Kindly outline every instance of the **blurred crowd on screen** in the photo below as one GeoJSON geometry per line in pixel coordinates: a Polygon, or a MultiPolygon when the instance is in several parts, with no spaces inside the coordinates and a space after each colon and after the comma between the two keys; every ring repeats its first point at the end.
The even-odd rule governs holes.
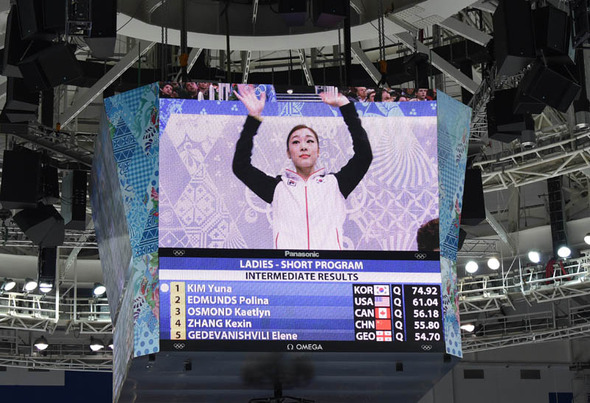
{"type": "Polygon", "coordinates": [[[397,89],[385,88],[350,87],[345,95],[353,102],[384,102],[429,101],[436,100],[436,90],[421,88],[416,89],[412,88],[397,89]]]}
{"type": "MultiPolygon", "coordinates": [[[[436,90],[421,88],[416,89],[412,88],[404,88],[402,89],[394,88],[349,87],[342,92],[353,102],[398,102],[429,101],[436,100],[436,90]]],[[[165,98],[175,98],[205,100],[213,100],[220,99],[218,85],[210,82],[188,82],[184,83],[172,82],[160,82],[160,97],[165,98]]],[[[236,89],[236,84],[232,84],[231,89],[227,95],[227,98],[222,96],[221,99],[233,100],[237,100],[232,91],[236,89]]]]}

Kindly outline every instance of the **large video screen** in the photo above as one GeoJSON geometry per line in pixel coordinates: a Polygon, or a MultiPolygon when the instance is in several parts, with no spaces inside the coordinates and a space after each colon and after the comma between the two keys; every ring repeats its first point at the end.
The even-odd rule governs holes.
{"type": "Polygon", "coordinates": [[[444,351],[438,245],[438,180],[436,102],[349,103],[340,107],[320,102],[266,102],[260,118],[248,117],[246,102],[184,99],[160,99],[159,243],[160,309],[161,348],[174,350],[343,351],[444,351]]]}

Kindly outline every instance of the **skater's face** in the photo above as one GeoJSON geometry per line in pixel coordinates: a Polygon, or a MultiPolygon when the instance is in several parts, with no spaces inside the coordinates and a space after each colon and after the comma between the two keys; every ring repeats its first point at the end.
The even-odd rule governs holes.
{"type": "Polygon", "coordinates": [[[288,142],[287,156],[292,160],[296,168],[312,168],[314,167],[319,156],[319,145],[315,134],[309,128],[302,128],[293,132],[290,136],[288,142]]]}

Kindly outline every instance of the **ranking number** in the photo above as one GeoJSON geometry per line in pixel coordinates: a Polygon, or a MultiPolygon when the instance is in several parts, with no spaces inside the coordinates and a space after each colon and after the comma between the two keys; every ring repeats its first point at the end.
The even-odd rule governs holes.
{"type": "Polygon", "coordinates": [[[438,287],[432,286],[421,287],[417,286],[412,286],[412,295],[430,295],[437,296],[439,292],[439,291],[438,287]]]}
{"type": "Polygon", "coordinates": [[[424,310],[414,309],[413,312],[413,316],[416,318],[437,318],[441,315],[440,314],[438,310],[424,310]]]}

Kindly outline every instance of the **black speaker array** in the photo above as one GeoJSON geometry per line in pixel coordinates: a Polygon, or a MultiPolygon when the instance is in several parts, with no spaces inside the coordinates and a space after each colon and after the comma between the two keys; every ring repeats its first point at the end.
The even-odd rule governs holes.
{"type": "MultiPolygon", "coordinates": [[[[527,126],[521,130],[531,129],[530,115],[541,113],[547,105],[565,113],[580,91],[578,72],[571,68],[575,55],[572,37],[572,18],[568,12],[551,5],[531,9],[531,2],[527,0],[501,0],[494,16],[494,47],[498,75],[512,76],[528,68],[517,90],[503,90],[494,92],[494,98],[488,105],[488,130],[490,138],[502,141],[509,142],[520,137],[520,127],[527,126]]],[[[581,1],[576,0],[573,7],[574,12],[579,2],[588,4],[587,0],[581,1]]]]}
{"type": "Polygon", "coordinates": [[[346,15],[346,9],[344,0],[314,0],[313,5],[312,13],[314,24],[315,26],[329,28],[337,25],[342,21],[343,21],[346,15]]]}
{"type": "Polygon", "coordinates": [[[103,59],[113,56],[116,42],[116,26],[117,4],[117,0],[103,0],[99,1],[93,0],[91,8],[92,27],[90,37],[84,39],[91,49],[93,56],[98,58],[103,59]]]}
{"type": "Polygon", "coordinates": [[[461,218],[461,225],[476,225],[486,219],[485,207],[485,203],[482,180],[481,170],[476,168],[466,168],[464,191],[463,196],[461,218]]]}
{"type": "Polygon", "coordinates": [[[556,109],[565,113],[578,94],[581,88],[574,80],[573,77],[566,67],[560,66],[555,66],[549,67],[539,60],[533,66],[525,75],[519,86],[519,93],[526,97],[531,98],[556,109]]]}
{"type": "Polygon", "coordinates": [[[279,13],[281,17],[287,25],[292,26],[301,26],[305,24],[307,17],[307,1],[295,0],[279,0],[278,9],[279,13]]]}
{"type": "Polygon", "coordinates": [[[517,74],[529,63],[535,59],[536,53],[533,32],[532,15],[530,2],[523,0],[501,0],[493,16],[494,36],[494,51],[497,63],[498,70],[498,74],[509,76],[517,74]]]}
{"type": "Polygon", "coordinates": [[[521,105],[522,99],[518,97],[518,89],[515,88],[511,89],[495,91],[493,99],[487,103],[488,137],[491,139],[508,143],[520,137],[523,130],[528,128],[532,128],[533,124],[531,115],[524,113],[520,114],[514,112],[517,104],[521,105]]]}
{"type": "Polygon", "coordinates": [[[22,210],[13,217],[13,220],[31,241],[37,245],[44,247],[54,247],[61,246],[64,241],[65,233],[64,220],[57,210],[52,205],[40,205],[35,208],[22,210]]]}
{"type": "Polygon", "coordinates": [[[0,189],[0,200],[3,208],[10,209],[19,209],[32,208],[36,207],[42,196],[42,191],[41,158],[40,154],[27,150],[22,150],[5,150],[3,156],[2,182],[0,189]]]}

